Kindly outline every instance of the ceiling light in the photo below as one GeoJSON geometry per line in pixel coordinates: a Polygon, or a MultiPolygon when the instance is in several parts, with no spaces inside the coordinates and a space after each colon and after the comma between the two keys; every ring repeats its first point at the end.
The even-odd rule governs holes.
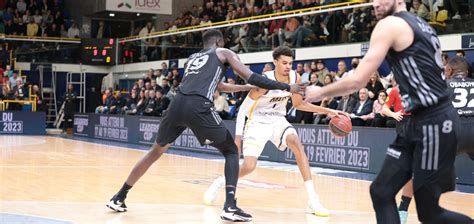
{"type": "Polygon", "coordinates": [[[116,15],[113,13],[109,13],[110,18],[111,17],[114,17],[116,15]]]}

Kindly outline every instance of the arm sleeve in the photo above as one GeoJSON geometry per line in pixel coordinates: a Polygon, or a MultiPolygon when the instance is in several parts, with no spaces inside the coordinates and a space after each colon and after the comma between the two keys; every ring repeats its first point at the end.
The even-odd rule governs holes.
{"type": "Polygon", "coordinates": [[[248,80],[248,83],[262,88],[264,89],[273,90],[285,90],[290,91],[290,85],[285,83],[281,83],[267,78],[267,77],[264,76],[259,74],[253,73],[248,80]]]}
{"type": "Polygon", "coordinates": [[[242,103],[238,112],[236,120],[236,128],[235,135],[243,135],[243,131],[245,123],[245,119],[246,115],[256,101],[252,100],[248,95],[242,103]]]}

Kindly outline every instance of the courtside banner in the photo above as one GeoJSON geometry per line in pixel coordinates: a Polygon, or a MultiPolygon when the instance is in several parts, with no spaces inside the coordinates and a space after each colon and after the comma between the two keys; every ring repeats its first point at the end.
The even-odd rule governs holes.
{"type": "MultiPolygon", "coordinates": [[[[295,124],[294,126],[297,131],[302,144],[311,166],[315,166],[356,171],[375,173],[380,169],[387,150],[387,146],[392,142],[395,137],[395,131],[392,129],[354,127],[351,133],[344,137],[340,138],[333,135],[326,126],[314,125],[299,125],[295,124]]],[[[292,151],[288,149],[284,152],[280,152],[271,144],[267,144],[261,156],[263,160],[275,161],[289,163],[296,163],[296,159],[292,151]]]]}
{"type": "MultiPolygon", "coordinates": [[[[363,127],[354,127],[352,131],[348,136],[341,138],[334,137],[326,126],[316,125],[304,125],[294,124],[304,148],[311,167],[321,167],[375,174],[379,171],[387,154],[388,145],[394,141],[396,135],[395,129],[363,127]]],[[[160,117],[116,115],[90,114],[76,114],[74,118],[74,135],[78,136],[136,144],[151,145],[155,142],[160,122],[160,117]]],[[[221,154],[218,150],[208,145],[201,145],[198,140],[190,129],[186,129],[172,144],[172,148],[176,149],[214,154],[221,154]]],[[[276,162],[296,164],[296,159],[291,150],[280,151],[272,143],[267,143],[259,159],[276,162]]],[[[457,182],[474,185],[474,162],[464,156],[458,156],[456,163],[457,182]]],[[[227,120],[223,122],[233,135],[235,128],[235,122],[227,120]]]]}
{"type": "Polygon", "coordinates": [[[5,135],[3,134],[34,135],[42,135],[46,134],[46,127],[45,112],[34,112],[12,111],[8,112],[0,112],[0,134],[5,135]]]}

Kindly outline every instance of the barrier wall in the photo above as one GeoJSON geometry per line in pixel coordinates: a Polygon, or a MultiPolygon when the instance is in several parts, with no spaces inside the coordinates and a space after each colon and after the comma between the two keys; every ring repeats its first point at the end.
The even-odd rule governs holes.
{"type": "Polygon", "coordinates": [[[0,112],[0,134],[2,135],[6,134],[29,135],[42,135],[46,134],[45,116],[45,112],[35,112],[11,111],[6,112],[0,112]]]}
{"type": "MultiPolygon", "coordinates": [[[[355,127],[349,135],[343,138],[335,138],[329,131],[326,126],[312,125],[295,125],[296,129],[303,144],[311,166],[315,166],[375,174],[380,170],[386,154],[386,148],[393,140],[396,134],[394,129],[355,127]]],[[[74,135],[78,136],[138,144],[152,145],[159,129],[160,118],[156,117],[130,116],[89,114],[77,114],[74,118],[74,135]]],[[[188,129],[172,143],[173,148],[185,150],[219,154],[216,149],[208,145],[202,146],[192,132],[188,129]]],[[[297,164],[292,150],[280,151],[272,144],[268,143],[265,147],[260,159],[264,160],[287,163],[297,164]]],[[[458,183],[474,185],[474,162],[469,160],[466,155],[457,158],[457,166],[458,183]]],[[[232,134],[235,126],[235,121],[224,121],[232,134]]]]}

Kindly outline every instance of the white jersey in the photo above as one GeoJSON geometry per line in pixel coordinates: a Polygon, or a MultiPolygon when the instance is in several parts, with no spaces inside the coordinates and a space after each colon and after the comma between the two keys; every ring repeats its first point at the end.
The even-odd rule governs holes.
{"type": "MultiPolygon", "coordinates": [[[[280,119],[285,117],[287,112],[286,106],[288,101],[291,96],[291,92],[280,90],[268,90],[268,92],[260,97],[250,111],[246,115],[250,120],[255,120],[261,123],[271,123],[276,119],[280,119]]],[[[291,70],[289,75],[290,85],[296,83],[297,75],[295,71],[291,70]]],[[[268,78],[277,81],[274,71],[268,71],[263,74],[268,78]]]]}

